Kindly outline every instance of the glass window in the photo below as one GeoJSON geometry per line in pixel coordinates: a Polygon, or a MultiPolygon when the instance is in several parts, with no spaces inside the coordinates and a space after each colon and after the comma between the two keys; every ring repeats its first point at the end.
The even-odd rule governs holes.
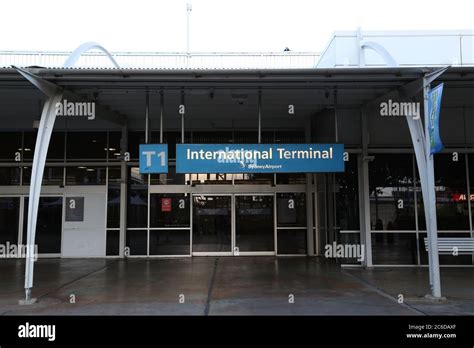
{"type": "Polygon", "coordinates": [[[358,175],[358,167],[357,154],[349,154],[349,160],[345,162],[345,172],[335,174],[335,193],[336,207],[335,216],[336,226],[340,228],[340,230],[360,230],[359,218],[358,175]]]}
{"type": "MultiPolygon", "coordinates": [[[[469,217],[467,197],[466,163],[464,154],[459,153],[457,157],[457,161],[452,160],[456,157],[451,154],[436,154],[434,160],[436,198],[438,230],[469,230],[469,217]]],[[[425,216],[423,208],[421,205],[419,221],[420,230],[426,230],[425,216]]]]}
{"type": "Polygon", "coordinates": [[[189,195],[178,193],[170,194],[150,194],[150,227],[190,227],[190,202],[189,195]]]}
{"type": "Polygon", "coordinates": [[[372,255],[374,264],[417,264],[417,246],[416,233],[378,233],[371,233],[372,241],[372,255]]]}
{"type": "MultiPolygon", "coordinates": [[[[256,128],[255,130],[251,131],[235,131],[234,134],[234,143],[237,144],[242,144],[249,143],[254,144],[258,143],[258,132],[256,128]]],[[[273,143],[273,141],[270,142],[273,143]]]]}
{"type": "Polygon", "coordinates": [[[184,230],[150,230],[150,255],[190,255],[190,229],[184,230]]]}
{"type": "Polygon", "coordinates": [[[107,152],[107,132],[67,132],[67,160],[71,161],[84,160],[106,160],[107,152]]]}
{"type": "Polygon", "coordinates": [[[232,184],[232,180],[233,174],[227,174],[219,173],[221,174],[207,173],[209,174],[203,173],[199,173],[201,174],[189,174],[188,177],[192,184],[195,185],[203,185],[210,184],[214,185],[221,184],[225,184],[229,185],[232,184]]]}
{"type": "Polygon", "coordinates": [[[231,131],[216,131],[212,132],[192,132],[192,143],[199,144],[224,144],[233,142],[233,135],[231,131]]]}
{"type": "Polygon", "coordinates": [[[126,246],[129,250],[130,255],[135,256],[145,256],[148,254],[147,249],[148,248],[147,243],[147,230],[127,230],[126,237],[126,246]]]}
{"type": "Polygon", "coordinates": [[[275,143],[287,144],[296,143],[306,143],[305,138],[305,133],[304,129],[299,131],[279,131],[275,132],[275,143]]]}
{"type": "Polygon", "coordinates": [[[208,195],[194,195],[193,198],[193,252],[231,252],[232,250],[232,196],[208,195]]]}
{"type": "Polygon", "coordinates": [[[108,187],[107,206],[107,228],[120,228],[120,194],[121,192],[120,185],[116,183],[110,183],[108,187]]]}
{"type": "Polygon", "coordinates": [[[272,173],[245,173],[241,174],[234,174],[234,184],[247,184],[268,185],[274,185],[274,174],[272,173]]]}
{"type": "Polygon", "coordinates": [[[121,132],[109,132],[108,135],[108,160],[111,161],[116,161],[120,159],[121,143],[121,132]]]}
{"type": "Polygon", "coordinates": [[[108,191],[107,214],[107,228],[116,228],[120,227],[120,198],[121,188],[120,184],[121,172],[121,168],[117,167],[108,167],[108,191]]]}
{"type": "Polygon", "coordinates": [[[305,184],[306,182],[306,174],[304,173],[282,173],[280,174],[276,174],[277,184],[305,184]]]}
{"type": "Polygon", "coordinates": [[[148,176],[139,173],[139,167],[131,167],[129,173],[128,203],[127,216],[127,223],[128,227],[147,227],[148,201],[148,176]]]}
{"type": "MultiPolygon", "coordinates": [[[[60,186],[64,185],[63,179],[64,177],[64,167],[45,167],[43,176],[42,185],[51,185],[60,186]]],[[[31,173],[32,167],[23,167],[23,180],[22,185],[30,185],[31,179],[31,173]]]]}
{"type": "Polygon", "coordinates": [[[20,185],[20,181],[21,169],[20,167],[0,167],[0,186],[5,185],[5,186],[14,185],[20,185]]]}
{"type": "Polygon", "coordinates": [[[106,243],[106,256],[119,256],[120,242],[120,231],[118,230],[107,230],[106,243]]]}
{"type": "Polygon", "coordinates": [[[307,233],[306,229],[278,229],[277,234],[277,250],[279,255],[300,254],[306,254],[306,245],[307,233]]]}
{"type": "Polygon", "coordinates": [[[351,258],[347,257],[348,258],[339,258],[336,260],[343,264],[357,264],[361,262],[360,260],[365,257],[366,250],[361,248],[360,239],[360,233],[341,233],[339,230],[336,234],[336,241],[337,245],[351,246],[350,250],[354,253],[351,258]]]}
{"type": "Polygon", "coordinates": [[[277,193],[277,227],[306,227],[306,208],[305,193],[277,193]]]}
{"type": "Polygon", "coordinates": [[[369,163],[369,186],[370,194],[371,230],[416,230],[415,222],[414,201],[413,162],[411,154],[377,154],[372,162],[369,163]]]}
{"type": "Polygon", "coordinates": [[[169,164],[168,169],[168,173],[154,174],[150,175],[150,184],[153,185],[183,185],[187,184],[186,179],[186,174],[177,174],[176,171],[176,166],[174,165],[169,164]]]}
{"type": "MultiPolygon", "coordinates": [[[[57,254],[61,253],[62,217],[63,197],[40,197],[38,210],[36,239],[36,243],[38,246],[38,253],[42,253],[57,254]]],[[[24,214],[23,237],[23,244],[26,244],[27,238],[28,205],[29,198],[25,196],[24,205],[24,214]]]]}
{"type": "Polygon", "coordinates": [[[8,242],[12,244],[18,244],[19,217],[20,209],[20,197],[0,197],[0,244],[4,245],[8,242]]]}
{"type": "MultiPolygon", "coordinates": [[[[141,131],[137,132],[129,132],[128,135],[128,151],[130,154],[130,158],[136,160],[139,158],[139,145],[141,144],[145,144],[145,131],[141,131]]],[[[169,153],[170,149],[168,149],[169,153]]]]}
{"type": "MultiPolygon", "coordinates": [[[[48,148],[47,161],[60,161],[64,160],[65,144],[65,132],[59,132],[53,131],[48,148]]],[[[23,158],[26,160],[33,160],[35,147],[36,143],[37,132],[24,132],[24,141],[23,158]]]]}
{"type": "Polygon", "coordinates": [[[106,181],[106,167],[81,166],[75,167],[66,167],[66,185],[105,185],[106,181]]]}
{"type": "Polygon", "coordinates": [[[472,222],[472,226],[474,226],[474,154],[470,154],[468,155],[469,169],[469,176],[470,192],[471,212],[472,222]]]}
{"type": "Polygon", "coordinates": [[[246,195],[244,196],[235,196],[235,245],[240,252],[251,251],[275,251],[274,240],[274,196],[270,195],[246,195]]]}
{"type": "Polygon", "coordinates": [[[22,132],[0,132],[0,149],[1,147],[0,156],[0,161],[7,162],[15,162],[16,155],[18,152],[21,156],[22,148],[22,132]]]}

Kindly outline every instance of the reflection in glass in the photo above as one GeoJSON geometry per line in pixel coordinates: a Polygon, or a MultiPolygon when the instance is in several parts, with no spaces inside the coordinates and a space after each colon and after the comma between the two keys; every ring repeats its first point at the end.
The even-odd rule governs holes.
{"type": "MultiPolygon", "coordinates": [[[[36,236],[36,243],[38,246],[38,253],[44,253],[57,254],[61,253],[62,216],[62,211],[63,201],[62,197],[40,197],[38,212],[36,236]]],[[[26,244],[27,240],[28,199],[28,197],[25,197],[24,206],[25,204],[24,213],[23,238],[23,244],[26,244]]]]}
{"type": "Polygon", "coordinates": [[[20,181],[21,169],[20,167],[0,167],[0,186],[5,185],[5,186],[16,185],[20,185],[20,181]]]}
{"type": "Polygon", "coordinates": [[[107,132],[67,132],[67,150],[66,155],[68,160],[106,160],[107,154],[107,132]]]}
{"type": "Polygon", "coordinates": [[[278,251],[276,252],[280,255],[291,254],[306,254],[306,247],[307,233],[306,229],[277,229],[277,245],[278,251]]]}
{"type": "Polygon", "coordinates": [[[66,185],[106,185],[106,167],[81,166],[75,167],[66,167],[66,185]]]}
{"type": "Polygon", "coordinates": [[[20,197],[0,197],[0,244],[5,245],[7,241],[11,244],[18,244],[19,217],[20,209],[20,197]]]}
{"type": "Polygon", "coordinates": [[[107,230],[106,235],[106,256],[117,256],[119,255],[120,243],[120,231],[118,230],[107,230]]]}
{"type": "Polygon", "coordinates": [[[182,193],[158,194],[150,194],[150,227],[154,228],[161,227],[190,227],[190,216],[189,195],[182,193]]]}
{"type": "Polygon", "coordinates": [[[190,174],[182,174],[176,173],[176,166],[169,164],[168,169],[168,173],[154,174],[150,174],[150,185],[183,185],[188,184],[186,178],[190,174]]]}
{"type": "MultiPolygon", "coordinates": [[[[437,218],[438,230],[469,230],[469,217],[467,195],[467,190],[466,167],[465,155],[460,153],[457,161],[453,161],[453,154],[437,154],[434,159],[437,218]]],[[[425,223],[421,229],[425,229],[425,223]]],[[[424,221],[424,213],[422,218],[424,221]]]]}
{"type": "Polygon", "coordinates": [[[277,193],[277,227],[306,227],[306,210],[305,193],[299,192],[301,193],[277,193]]]}
{"type": "Polygon", "coordinates": [[[377,154],[374,161],[370,162],[369,167],[369,184],[370,196],[371,230],[415,230],[414,192],[413,171],[413,160],[411,154],[377,154]]]}
{"type": "Polygon", "coordinates": [[[134,167],[130,168],[129,175],[128,197],[127,218],[127,227],[147,227],[148,201],[148,176],[139,173],[139,167],[134,167]]]}
{"type": "MultiPolygon", "coordinates": [[[[63,177],[64,177],[64,167],[45,167],[43,176],[42,185],[49,185],[60,186],[64,185],[63,177]]],[[[32,167],[23,167],[23,178],[22,185],[30,185],[31,177],[31,173],[32,167]]]]}
{"type": "Polygon", "coordinates": [[[417,248],[416,233],[372,233],[372,255],[374,264],[417,264],[417,248]]]}
{"type": "Polygon", "coordinates": [[[127,230],[126,237],[126,245],[129,249],[130,255],[137,256],[145,256],[148,254],[147,249],[147,230],[127,230]]]}
{"type": "Polygon", "coordinates": [[[150,230],[150,255],[190,255],[190,232],[188,228],[183,230],[150,230]]]}
{"type": "Polygon", "coordinates": [[[235,196],[236,212],[236,247],[238,247],[240,252],[251,251],[274,251],[274,197],[262,195],[251,195],[247,196],[235,196]]]}
{"type": "Polygon", "coordinates": [[[231,237],[231,196],[193,196],[193,252],[232,252],[231,237]]]}
{"type": "Polygon", "coordinates": [[[0,161],[7,162],[15,162],[16,157],[17,153],[22,154],[22,132],[0,132],[0,161]]]}
{"type": "MultiPolygon", "coordinates": [[[[47,161],[60,161],[64,160],[65,150],[65,132],[53,131],[49,144],[48,149],[47,157],[47,161]]],[[[23,159],[26,160],[32,161],[33,159],[36,142],[37,132],[24,132],[24,138],[23,159]]]]}
{"type": "Polygon", "coordinates": [[[357,154],[349,154],[349,160],[345,162],[345,171],[342,173],[335,173],[335,197],[336,205],[335,218],[336,226],[340,228],[340,230],[360,230],[359,219],[359,208],[358,185],[358,171],[357,154]]]}

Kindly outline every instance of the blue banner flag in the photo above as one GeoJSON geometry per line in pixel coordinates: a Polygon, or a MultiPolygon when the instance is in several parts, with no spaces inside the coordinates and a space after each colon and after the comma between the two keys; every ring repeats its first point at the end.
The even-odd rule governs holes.
{"type": "Polygon", "coordinates": [[[439,120],[441,105],[441,101],[443,89],[443,82],[428,92],[428,100],[429,122],[428,126],[429,134],[430,150],[430,154],[435,154],[441,151],[444,147],[442,143],[440,138],[439,127],[439,120]]]}
{"type": "Polygon", "coordinates": [[[139,147],[139,171],[141,174],[162,173],[168,173],[168,149],[167,144],[141,144],[139,147]]]}
{"type": "Polygon", "coordinates": [[[344,146],[340,144],[176,144],[176,173],[303,173],[326,172],[344,172],[344,146]]]}

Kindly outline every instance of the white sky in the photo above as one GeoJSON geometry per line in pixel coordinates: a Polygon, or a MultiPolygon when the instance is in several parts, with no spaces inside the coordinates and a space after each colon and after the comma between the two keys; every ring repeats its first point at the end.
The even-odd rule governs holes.
{"type": "Polygon", "coordinates": [[[365,0],[327,0],[323,1],[291,0],[140,0],[127,1],[119,0],[82,0],[78,1],[52,0],[11,0],[0,3],[0,50],[60,50],[71,51],[83,42],[97,41],[110,51],[132,51],[181,52],[186,50],[186,3],[192,3],[190,50],[196,52],[282,51],[287,46],[293,51],[323,51],[332,33],[337,30],[355,30],[359,25],[364,30],[419,30],[474,29],[474,0],[393,0],[389,1],[365,0]]]}

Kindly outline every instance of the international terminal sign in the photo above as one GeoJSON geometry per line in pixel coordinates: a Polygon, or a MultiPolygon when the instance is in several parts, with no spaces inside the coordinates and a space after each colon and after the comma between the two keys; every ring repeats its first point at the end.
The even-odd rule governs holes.
{"type": "Polygon", "coordinates": [[[344,148],[342,144],[177,144],[176,149],[176,173],[291,173],[338,172],[344,171],[344,165],[343,156],[344,148]]]}

